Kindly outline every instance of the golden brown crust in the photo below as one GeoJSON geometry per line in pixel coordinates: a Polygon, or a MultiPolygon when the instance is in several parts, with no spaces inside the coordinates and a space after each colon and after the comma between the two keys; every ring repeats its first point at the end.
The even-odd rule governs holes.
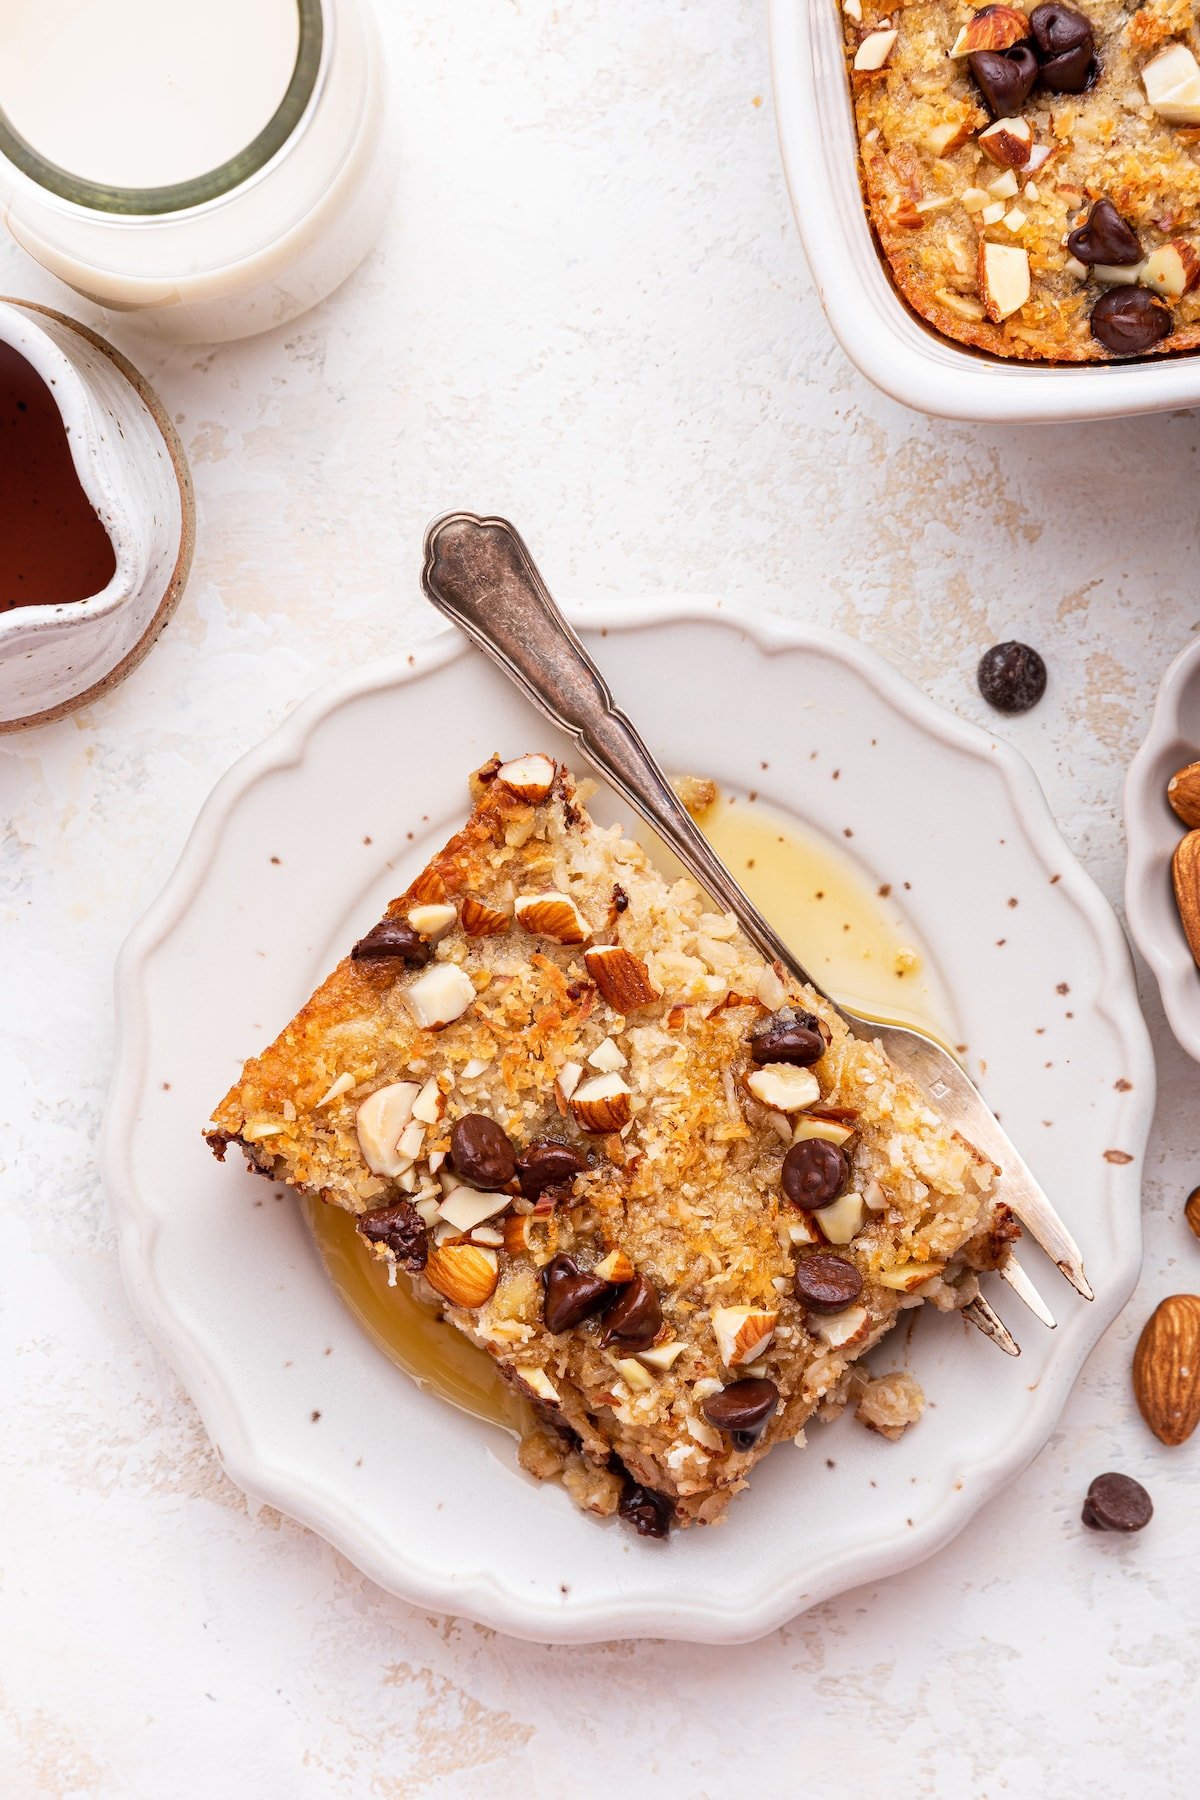
{"type": "MultiPolygon", "coordinates": [[[[992,121],[962,59],[947,55],[961,29],[978,9],[949,0],[911,0],[899,7],[863,0],[863,22],[844,19],[848,61],[866,35],[889,20],[899,34],[884,69],[850,73],[865,204],[895,285],[913,311],[946,338],[995,356],[1034,362],[1117,361],[1090,332],[1090,313],[1105,284],[1069,268],[1065,240],[1097,198],[1108,198],[1137,233],[1146,254],[1175,239],[1193,241],[1200,225],[1200,170],[1194,129],[1167,124],[1148,107],[1140,76],[1146,61],[1172,40],[1197,48],[1195,9],[1189,0],[1154,0],[1131,15],[1118,0],[1071,0],[1091,21],[1102,69],[1094,89],[1077,96],[1034,91],[1020,111],[1050,158],[1030,178],[1018,168],[1018,190],[1005,204],[1025,217],[1014,231],[1001,219],[984,223],[981,208],[969,209],[962,199],[1004,175],[979,149],[979,132],[992,121]],[[979,279],[979,244],[983,241],[1027,250],[1031,285],[1029,301],[998,323],[989,318],[979,279]],[[935,153],[939,131],[956,126],[960,132],[935,153]]],[[[1170,301],[1176,329],[1144,354],[1158,357],[1190,353],[1200,346],[1200,288],[1170,301]]]]}

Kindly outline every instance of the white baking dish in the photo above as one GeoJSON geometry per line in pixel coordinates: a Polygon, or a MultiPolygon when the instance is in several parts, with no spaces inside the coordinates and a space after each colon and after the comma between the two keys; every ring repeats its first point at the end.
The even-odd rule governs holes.
{"type": "Polygon", "coordinates": [[[1200,403],[1200,353],[1111,364],[1055,367],[1005,362],[948,341],[916,318],[893,287],[869,226],[859,183],[856,135],[842,50],[840,0],[768,0],[774,93],[782,156],[796,219],[818,293],[839,343],[864,375],[888,395],[919,410],[946,418],[995,421],[1066,421],[1156,412],[1200,403]]]}

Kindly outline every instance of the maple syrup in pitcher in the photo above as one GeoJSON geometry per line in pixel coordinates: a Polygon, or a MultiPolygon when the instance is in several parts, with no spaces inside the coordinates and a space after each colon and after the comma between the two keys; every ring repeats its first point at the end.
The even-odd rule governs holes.
{"type": "Polygon", "coordinates": [[[88,499],[76,473],[67,432],[52,391],[24,357],[7,344],[0,344],[0,614],[25,606],[75,604],[101,593],[117,570],[113,545],[88,499]]]}

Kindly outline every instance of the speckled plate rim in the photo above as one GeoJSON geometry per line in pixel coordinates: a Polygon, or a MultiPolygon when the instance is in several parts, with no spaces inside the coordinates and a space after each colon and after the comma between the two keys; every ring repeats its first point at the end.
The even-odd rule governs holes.
{"type": "Polygon", "coordinates": [[[1125,902],[1131,936],[1154,974],[1172,1032],[1183,1049],[1200,1063],[1200,974],[1189,948],[1173,898],[1170,857],[1186,830],[1166,802],[1165,793],[1170,776],[1200,752],[1200,742],[1184,728],[1182,717],[1185,702],[1200,700],[1200,634],[1173,661],[1163,676],[1146,736],[1127,772],[1123,800],[1127,847],[1125,902]]]}
{"type": "MultiPolygon", "coordinates": [[[[496,1567],[471,1567],[447,1581],[429,1570],[405,1545],[364,1524],[330,1480],[266,1454],[211,1346],[180,1321],[156,1276],[154,1242],[160,1226],[135,1177],[131,1153],[149,1051],[145,967],[157,947],[181,924],[218,851],[224,822],[257,782],[303,762],[309,737],[331,714],[364,695],[410,685],[468,653],[465,641],[449,631],[369,669],[326,684],[229,770],[206,800],[170,880],[123,945],[115,972],[116,1050],[100,1145],[101,1169],[117,1225],[122,1272],[134,1311],[191,1396],[226,1471],[242,1489],[315,1531],[381,1586],[417,1606],[470,1619],[508,1634],[538,1642],[583,1643],[641,1636],[729,1644],[752,1641],[820,1601],[920,1563],[958,1533],[981,1506],[1034,1459],[1051,1435],[1083,1362],[1133,1292],[1141,1261],[1140,1178],[1154,1105],[1154,1062],[1137,999],[1128,947],[1112,909],[1061,838],[1034,772],[1017,751],[930,700],[875,653],[835,632],[746,611],[721,601],[659,598],[572,609],[579,630],[613,633],[670,625],[719,624],[745,635],[766,656],[809,650],[844,662],[901,715],[957,755],[998,768],[1037,859],[1092,937],[1103,973],[1095,1008],[1118,1035],[1133,1089],[1112,1095],[1113,1131],[1129,1149],[1124,1168],[1105,1171],[1113,1194],[1112,1276],[1095,1301],[1058,1335],[1041,1379],[1031,1385],[1024,1427],[961,1468],[971,1479],[913,1530],[889,1531],[773,1587],[754,1604],[718,1605],[704,1592],[675,1593],[670,1601],[577,1601],[557,1612],[516,1590],[496,1567]]],[[[1023,1333],[1039,1329],[1022,1317],[1023,1333]]]]}

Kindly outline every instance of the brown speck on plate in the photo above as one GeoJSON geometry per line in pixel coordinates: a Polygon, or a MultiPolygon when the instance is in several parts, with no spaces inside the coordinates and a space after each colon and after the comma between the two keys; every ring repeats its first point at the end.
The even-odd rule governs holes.
{"type": "Polygon", "coordinates": [[[1055,885],[1061,881],[1061,875],[1057,873],[1050,878],[1050,885],[1055,885]]]}
{"type": "Polygon", "coordinates": [[[885,898],[889,897],[891,892],[891,883],[882,883],[877,890],[878,897],[885,898]]]}
{"type": "Polygon", "coordinates": [[[852,838],[854,835],[853,829],[847,827],[843,829],[843,835],[847,838],[852,838]]]}
{"type": "Polygon", "coordinates": [[[1007,941],[1006,938],[1002,938],[996,941],[996,947],[1004,947],[1007,941]]]}
{"type": "Polygon", "coordinates": [[[362,842],[364,846],[370,846],[373,841],[372,837],[369,835],[364,835],[362,842]]]}
{"type": "Polygon", "coordinates": [[[319,1409],[313,1409],[310,1416],[311,1418],[311,1422],[318,1422],[322,1416],[319,1409]]]}
{"type": "Polygon", "coordinates": [[[277,855],[272,855],[269,860],[272,865],[279,866],[281,865],[281,858],[277,855]]]}
{"type": "Polygon", "coordinates": [[[1008,899],[1007,904],[1009,908],[1015,908],[1019,903],[1018,898],[1014,896],[1008,899]]]}
{"type": "Polygon", "coordinates": [[[1125,1078],[1118,1078],[1114,1083],[1114,1090],[1120,1092],[1127,1092],[1132,1091],[1133,1084],[1125,1078]]]}
{"type": "Polygon", "coordinates": [[[163,1091],[170,1091],[171,1083],[164,1080],[161,1085],[163,1091]]]}
{"type": "Polygon", "coordinates": [[[1104,1160],[1110,1164],[1119,1165],[1127,1165],[1133,1161],[1133,1156],[1129,1153],[1119,1149],[1109,1149],[1104,1152],[1104,1160]]]}
{"type": "Polygon", "coordinates": [[[1059,995],[1066,995],[1069,991],[1069,984],[1064,981],[1057,984],[1056,991],[1059,995]]]}
{"type": "Polygon", "coordinates": [[[832,773],[832,779],[836,780],[840,779],[840,769],[835,769],[832,773]]]}

